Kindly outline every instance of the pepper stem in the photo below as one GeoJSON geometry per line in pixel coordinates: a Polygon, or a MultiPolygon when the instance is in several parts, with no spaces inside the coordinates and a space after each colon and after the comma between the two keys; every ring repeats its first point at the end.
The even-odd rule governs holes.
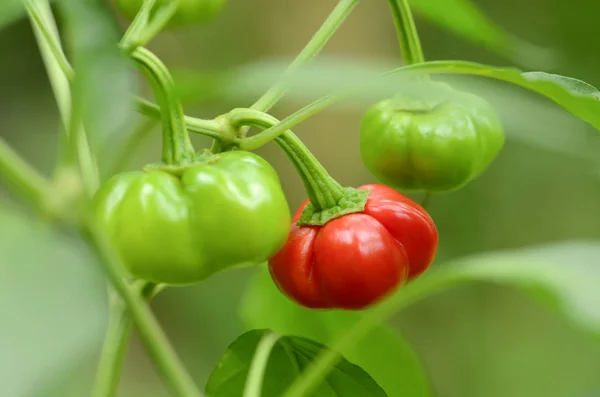
{"type": "Polygon", "coordinates": [[[163,145],[162,160],[165,164],[174,165],[181,164],[193,160],[195,152],[190,140],[186,128],[183,109],[180,101],[175,92],[175,88],[173,80],[166,66],[150,51],[142,47],[138,47],[132,52],[131,57],[146,76],[153,89],[157,101],[162,111],[161,116],[163,131],[163,145]]]}
{"type": "MultiPolygon", "coordinates": [[[[301,177],[311,203],[306,207],[298,224],[322,225],[331,220],[345,214],[363,211],[369,192],[343,187],[333,178],[311,152],[291,130],[287,130],[274,140],[286,154],[301,177]]],[[[252,126],[262,129],[266,129],[278,124],[279,120],[268,114],[254,109],[234,109],[227,116],[231,125],[237,128],[244,126],[252,126]]]]}

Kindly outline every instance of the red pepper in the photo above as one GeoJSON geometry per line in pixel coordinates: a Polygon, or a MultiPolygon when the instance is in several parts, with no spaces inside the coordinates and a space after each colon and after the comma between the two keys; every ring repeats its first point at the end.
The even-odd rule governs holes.
{"type": "Polygon", "coordinates": [[[427,269],[435,257],[438,241],[437,229],[429,215],[421,206],[394,190],[384,185],[365,185],[357,189],[371,191],[366,203],[364,211],[345,215],[334,219],[322,226],[296,225],[308,200],[304,202],[293,217],[291,231],[285,245],[269,262],[270,274],[280,290],[291,299],[306,307],[316,309],[363,309],[375,303],[393,292],[406,281],[416,278],[427,269]]]}

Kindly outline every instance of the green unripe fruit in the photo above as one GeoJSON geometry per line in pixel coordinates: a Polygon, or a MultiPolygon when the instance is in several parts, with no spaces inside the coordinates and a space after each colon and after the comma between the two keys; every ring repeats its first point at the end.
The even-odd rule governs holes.
{"type": "Polygon", "coordinates": [[[455,91],[445,84],[429,83],[427,92],[417,96],[405,97],[400,96],[377,103],[366,112],[361,125],[360,144],[361,157],[368,170],[381,182],[400,189],[438,192],[455,190],[463,186],[481,174],[498,154],[506,141],[501,123],[492,106],[482,98],[468,93],[455,91]]]}

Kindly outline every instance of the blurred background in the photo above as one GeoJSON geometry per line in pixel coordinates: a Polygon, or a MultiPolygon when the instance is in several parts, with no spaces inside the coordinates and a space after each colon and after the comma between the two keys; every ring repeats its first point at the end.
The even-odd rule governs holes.
{"type": "MultiPolygon", "coordinates": [[[[496,105],[507,130],[507,145],[495,162],[482,176],[459,191],[434,197],[429,208],[440,232],[440,248],[436,263],[478,252],[516,248],[563,240],[600,238],[600,152],[599,133],[549,101],[504,85],[453,79],[457,83],[479,91],[496,105]]],[[[475,285],[434,296],[395,316],[392,325],[404,335],[422,359],[437,397],[577,397],[600,395],[600,348],[588,338],[518,291],[491,285],[475,285]]],[[[600,53],[595,46],[600,2],[589,0],[505,0],[477,0],[473,2],[516,41],[517,53],[497,51],[488,43],[476,43],[451,32],[432,19],[416,16],[426,59],[457,59],[564,74],[600,87],[600,53]]],[[[321,24],[336,1],[231,0],[220,18],[204,25],[162,33],[149,47],[173,70],[211,70],[229,68],[269,58],[292,59],[321,24]]],[[[42,172],[51,173],[57,151],[58,116],[48,81],[29,23],[25,19],[0,30],[0,134],[42,172]]],[[[198,286],[168,289],[151,304],[172,341],[198,383],[203,384],[229,343],[246,330],[237,312],[246,285],[256,268],[223,272],[198,286]]],[[[374,182],[360,161],[358,142],[362,110],[339,108],[325,111],[294,129],[335,178],[347,186],[374,182]]],[[[345,57],[367,61],[400,62],[395,30],[385,1],[365,1],[356,9],[323,52],[324,56],[345,57]]],[[[130,349],[120,395],[158,397],[167,395],[137,339],[130,349]]],[[[273,144],[259,150],[277,169],[292,209],[306,197],[300,180],[281,151],[273,144]]],[[[88,366],[81,368],[47,396],[86,396],[95,366],[91,358],[88,366]]],[[[186,113],[209,119],[248,102],[186,102],[186,113]]],[[[160,157],[160,133],[156,129],[126,167],[132,170],[160,157]]],[[[307,103],[284,99],[271,113],[281,119],[307,103]]],[[[210,141],[194,136],[197,149],[210,141]]]]}

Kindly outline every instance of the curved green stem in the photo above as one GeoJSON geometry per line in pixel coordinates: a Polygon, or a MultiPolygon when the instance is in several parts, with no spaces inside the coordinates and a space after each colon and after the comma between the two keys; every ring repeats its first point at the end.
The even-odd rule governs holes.
{"type": "Polygon", "coordinates": [[[74,76],[74,72],[64,53],[62,48],[58,41],[58,37],[50,31],[50,27],[46,25],[45,21],[37,4],[34,0],[24,0],[23,2],[29,17],[36,30],[47,44],[48,51],[50,51],[65,77],[69,80],[73,80],[74,76]]]}
{"type": "Polygon", "coordinates": [[[359,0],[340,0],[339,2],[323,24],[307,44],[288,67],[278,82],[251,106],[251,108],[263,111],[267,111],[284,95],[288,88],[287,77],[300,67],[312,60],[320,51],[341,25],[354,8],[359,2],[359,0]]]}
{"type": "MultiPolygon", "coordinates": [[[[187,129],[193,132],[217,139],[223,140],[230,143],[238,141],[235,137],[229,136],[227,129],[218,119],[212,120],[208,120],[185,116],[184,117],[184,121],[187,129]]],[[[161,118],[161,109],[155,104],[142,98],[136,97],[135,99],[138,112],[150,118],[159,119],[161,118]]]]}
{"type": "MultiPolygon", "coordinates": [[[[336,206],[344,195],[344,188],[328,174],[326,170],[314,156],[310,151],[291,130],[287,130],[275,139],[276,143],[284,150],[303,180],[304,185],[310,200],[314,207],[318,211],[336,206]]],[[[269,114],[253,109],[234,109],[228,115],[229,122],[236,127],[251,126],[263,129],[279,124],[278,120],[269,114]]]]}
{"type": "Polygon", "coordinates": [[[160,5],[153,15],[153,17],[145,27],[145,28],[139,35],[137,39],[136,44],[141,46],[145,45],[153,39],[157,35],[160,33],[175,14],[179,6],[180,0],[175,0],[164,4],[160,5]]]}
{"type": "MultiPolygon", "coordinates": [[[[132,329],[132,322],[126,305],[119,299],[112,305],[109,326],[99,361],[96,378],[96,384],[94,388],[93,397],[112,397],[116,396],[121,373],[132,329]]],[[[141,295],[145,300],[149,300],[153,295],[157,285],[147,282],[141,282],[133,288],[133,292],[137,295],[141,295]]]]}
{"type": "Polygon", "coordinates": [[[148,50],[142,47],[138,47],[133,51],[131,55],[133,59],[149,79],[162,112],[161,116],[163,128],[163,150],[162,159],[165,164],[178,164],[193,160],[195,154],[186,129],[183,110],[181,103],[175,92],[174,84],[171,76],[166,66],[153,54],[148,50]]]}
{"type": "Polygon", "coordinates": [[[345,98],[349,94],[346,92],[341,93],[334,93],[319,99],[287,117],[277,124],[270,126],[262,132],[253,136],[241,140],[238,145],[240,149],[247,150],[254,150],[277,138],[288,130],[323,110],[345,98]]]}
{"type": "Polygon", "coordinates": [[[151,11],[157,0],[144,0],[142,6],[124,34],[120,43],[121,47],[125,48],[125,52],[129,52],[137,47],[138,38],[143,30],[145,29],[149,21],[151,11]]]}
{"type": "Polygon", "coordinates": [[[408,65],[424,62],[424,57],[419,37],[411,10],[407,0],[388,0],[389,5],[393,15],[403,59],[405,64],[408,65]]]}
{"type": "Polygon", "coordinates": [[[138,329],[141,339],[163,378],[173,395],[181,397],[197,397],[201,396],[195,384],[176,354],[158,323],[143,298],[132,291],[126,281],[127,275],[121,259],[112,247],[106,235],[90,220],[80,225],[82,232],[87,238],[99,257],[105,272],[110,282],[125,304],[138,329]]]}
{"type": "Polygon", "coordinates": [[[272,332],[270,332],[265,335],[261,339],[258,345],[249,369],[247,379],[245,384],[243,397],[261,397],[262,389],[262,385],[270,354],[277,341],[282,336],[272,332]]]}

